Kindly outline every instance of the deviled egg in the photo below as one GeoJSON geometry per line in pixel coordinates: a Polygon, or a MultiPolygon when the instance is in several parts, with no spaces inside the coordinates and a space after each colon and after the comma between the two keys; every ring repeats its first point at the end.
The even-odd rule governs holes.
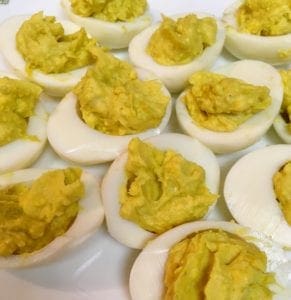
{"type": "Polygon", "coordinates": [[[64,250],[75,246],[89,237],[102,222],[104,213],[100,197],[98,185],[94,176],[83,171],[79,167],[53,170],[27,169],[5,174],[0,176],[0,192],[1,196],[0,211],[1,235],[0,258],[0,268],[20,268],[44,262],[64,252],[64,250]]]}
{"type": "Polygon", "coordinates": [[[172,17],[163,17],[162,22],[151,26],[140,33],[133,38],[129,45],[129,57],[133,64],[139,67],[147,69],[157,75],[171,92],[180,92],[187,84],[188,78],[193,72],[211,67],[219,55],[223,46],[225,36],[223,25],[213,16],[202,13],[190,13],[172,17]]]}
{"type": "Polygon", "coordinates": [[[216,158],[213,153],[198,141],[190,137],[180,134],[169,133],[150,138],[143,142],[135,138],[130,142],[128,151],[119,156],[110,167],[103,180],[101,189],[108,231],[118,241],[132,248],[143,248],[147,242],[159,234],[177,225],[199,219],[205,219],[216,203],[219,184],[219,168],[216,158]]]}
{"type": "Polygon", "coordinates": [[[0,174],[6,172],[26,167],[32,164],[40,155],[45,145],[47,136],[46,132],[47,118],[47,114],[43,106],[41,99],[42,89],[35,84],[19,79],[13,75],[4,72],[0,72],[0,134],[0,174]]]}
{"type": "Polygon", "coordinates": [[[290,9],[290,4],[288,0],[259,0],[255,1],[247,0],[238,0],[228,7],[224,12],[222,20],[226,28],[226,35],[225,46],[228,51],[235,56],[241,59],[250,59],[261,60],[274,65],[282,64],[291,62],[291,32],[290,9]]]}
{"type": "Polygon", "coordinates": [[[191,86],[178,97],[176,104],[176,111],[178,120],[183,130],[188,134],[195,137],[211,149],[216,153],[226,153],[236,151],[247,147],[259,140],[272,124],[280,109],[283,95],[283,89],[280,75],[276,69],[270,65],[260,61],[242,60],[224,66],[212,72],[201,71],[193,74],[189,79],[191,86]]]}
{"type": "Polygon", "coordinates": [[[139,0],[133,1],[129,0],[123,1],[116,0],[112,1],[103,1],[102,4],[92,1],[90,2],[82,0],[62,0],[61,3],[63,8],[70,20],[85,28],[91,36],[95,37],[101,45],[113,49],[126,48],[133,37],[151,24],[151,17],[146,0],[139,0]]]}

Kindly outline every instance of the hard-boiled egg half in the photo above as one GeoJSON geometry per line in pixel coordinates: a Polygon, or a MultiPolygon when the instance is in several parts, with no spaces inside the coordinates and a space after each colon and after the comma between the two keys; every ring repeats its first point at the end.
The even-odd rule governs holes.
{"type": "MultiPolygon", "coordinates": [[[[284,246],[290,248],[291,246],[291,227],[287,222],[283,214],[282,205],[277,201],[277,197],[275,193],[274,177],[276,173],[282,169],[287,163],[291,161],[291,145],[273,145],[268,147],[258,150],[248,154],[236,162],[227,175],[224,188],[224,195],[226,203],[231,213],[238,223],[264,233],[269,236],[274,240],[284,246]]],[[[291,185],[289,180],[286,186],[280,189],[288,198],[288,190],[290,198],[290,189],[291,185]]]]}
{"type": "MultiPolygon", "coordinates": [[[[11,200],[8,196],[1,203],[1,211],[6,210],[8,214],[1,214],[1,236],[2,241],[6,241],[13,248],[8,249],[15,254],[10,255],[2,254],[5,248],[1,247],[0,268],[20,268],[50,261],[62,253],[66,250],[78,245],[90,236],[102,223],[104,214],[103,208],[100,197],[99,185],[94,176],[84,171],[81,171],[80,181],[83,185],[82,199],[79,199],[72,191],[79,188],[78,182],[72,180],[73,173],[78,171],[72,171],[68,177],[62,182],[62,175],[60,175],[59,170],[24,169],[13,172],[4,174],[0,176],[0,193],[9,194],[14,195],[15,191],[22,191],[18,184],[27,186],[34,191],[28,196],[24,193],[17,197],[11,196],[15,200],[11,200]],[[56,230],[65,224],[63,216],[73,214],[73,208],[68,208],[67,211],[59,214],[56,208],[61,209],[74,203],[74,201],[78,201],[79,208],[75,217],[65,233],[61,235],[58,234],[55,238],[43,247],[32,252],[17,253],[22,249],[26,249],[26,245],[21,242],[24,236],[29,236],[34,237],[36,243],[44,237],[38,233],[49,234],[54,231],[49,226],[57,228],[56,230]],[[50,186],[51,182],[61,182],[63,186],[63,192],[68,198],[73,196],[72,200],[65,200],[62,204],[58,203],[57,197],[62,197],[59,192],[55,192],[56,186],[50,186]],[[20,212],[26,215],[27,220],[33,222],[30,227],[24,226],[20,229],[24,232],[20,236],[16,229],[18,224],[25,224],[25,220],[21,223],[21,217],[20,212]],[[10,226],[15,232],[15,244],[13,241],[13,235],[9,236],[9,231],[6,233],[5,218],[9,219],[7,225],[8,231],[10,226]],[[49,179],[38,184],[38,191],[33,185],[36,181],[49,174],[51,172],[49,179]],[[15,201],[19,201],[21,209],[15,210],[13,215],[13,209],[17,204],[11,204],[9,209],[9,201],[15,201]],[[41,223],[44,220],[50,220],[48,224],[45,230],[42,230],[41,223]],[[50,212],[56,210],[56,215],[53,217],[58,219],[50,219],[50,212]],[[48,197],[56,196],[47,203],[48,197]],[[60,181],[56,181],[51,177],[60,178],[60,181]],[[36,199],[31,196],[41,195],[36,199]],[[32,220],[30,216],[37,214],[32,220]],[[13,190],[13,185],[18,187],[13,190]],[[20,241],[17,245],[17,237],[20,241]]],[[[29,248],[30,242],[28,239],[27,244],[29,248]]]]}
{"type": "MultiPolygon", "coordinates": [[[[276,244],[267,238],[262,234],[236,224],[227,222],[217,222],[201,221],[184,224],[168,231],[158,237],[147,245],[139,255],[133,265],[130,275],[129,286],[132,300],[152,300],[165,299],[165,271],[170,250],[174,245],[187,238],[194,237],[200,233],[213,232],[223,233],[225,232],[235,238],[241,239],[252,247],[256,246],[257,251],[265,253],[267,260],[267,268],[266,272],[274,272],[276,283],[267,287],[275,294],[274,299],[288,299],[288,294],[290,298],[290,282],[284,281],[291,272],[284,267],[288,266],[287,259],[281,247],[276,244]],[[279,298],[285,293],[286,298],[279,298]]],[[[219,251],[223,251],[223,240],[220,246],[216,245],[214,241],[209,241],[210,256],[215,262],[205,270],[205,263],[209,258],[205,252],[205,257],[201,256],[201,249],[192,247],[192,251],[186,257],[180,248],[181,255],[177,258],[175,266],[172,262],[172,271],[176,271],[175,276],[173,273],[171,278],[167,276],[167,281],[174,281],[179,271],[179,266],[186,268],[184,263],[185,261],[191,265],[196,261],[196,268],[187,273],[185,272],[178,277],[181,284],[184,277],[184,287],[180,294],[189,295],[193,291],[200,289],[202,290],[207,289],[208,294],[212,294],[214,300],[221,293],[225,296],[230,295],[235,289],[237,280],[242,284],[237,289],[239,297],[243,292],[245,287],[252,289],[248,284],[253,278],[248,281],[248,274],[243,275],[246,270],[239,262],[241,253],[237,254],[237,258],[227,263],[227,255],[234,256],[229,247],[223,257],[219,256],[219,251]],[[220,276],[213,269],[217,267],[222,270],[232,265],[237,268],[237,272],[231,273],[227,270],[220,276]],[[197,287],[199,272],[205,275],[197,287]],[[220,284],[212,286],[208,285],[211,280],[220,284]],[[225,290],[224,287],[233,285],[231,289],[225,290]],[[195,261],[195,253],[200,256],[195,261]],[[229,275],[234,273],[238,275],[233,276],[229,275]]]]}
{"type": "MultiPolygon", "coordinates": [[[[131,248],[143,248],[149,240],[153,239],[157,235],[152,232],[144,229],[136,223],[125,219],[119,215],[121,206],[119,201],[121,194],[121,188],[126,182],[126,172],[125,168],[128,160],[128,152],[124,152],[111,165],[103,180],[101,189],[108,231],[115,239],[131,248]]],[[[143,141],[155,147],[159,150],[171,150],[175,151],[188,161],[195,163],[204,169],[205,173],[205,185],[212,194],[217,194],[219,185],[219,167],[216,158],[212,152],[198,141],[190,137],[181,134],[167,133],[143,141]]],[[[188,207],[190,195],[188,200],[184,198],[176,208],[171,212],[174,214],[183,214],[180,205],[188,207]]],[[[173,188],[183,196],[183,188],[173,183],[173,188]]],[[[207,218],[208,214],[216,203],[214,200],[213,205],[207,207],[206,213],[203,218],[207,218]]],[[[160,183],[162,186],[161,193],[167,194],[167,188],[165,184],[160,183]]],[[[167,219],[167,215],[163,215],[163,220],[167,219]]],[[[157,203],[164,201],[158,198],[157,203]]],[[[169,200],[165,206],[170,204],[171,200],[169,200]]],[[[145,185],[144,190],[150,187],[145,185]]],[[[169,178],[174,175],[169,174],[169,178]]],[[[187,184],[197,184],[192,182],[187,184]]],[[[176,219],[173,215],[171,219],[176,219]]],[[[145,177],[145,183],[148,177],[145,177]]],[[[172,182],[176,181],[173,178],[172,182]]],[[[173,165],[172,168],[176,169],[173,165]]]]}
{"type": "Polygon", "coordinates": [[[186,25],[182,19],[186,20],[190,18],[198,18],[198,22],[204,18],[209,18],[205,20],[213,20],[216,25],[216,33],[212,42],[208,45],[206,40],[210,37],[206,35],[210,32],[210,27],[206,30],[205,41],[202,41],[202,47],[199,54],[191,56],[185,60],[184,58],[175,65],[174,62],[163,64],[157,61],[152,55],[148,53],[148,46],[153,36],[161,27],[161,22],[151,26],[140,33],[133,38],[129,45],[129,58],[136,66],[150,70],[160,78],[171,92],[180,92],[187,84],[188,78],[193,72],[211,67],[219,55],[223,46],[225,37],[223,25],[214,16],[202,13],[195,12],[171,17],[176,23],[180,20],[181,24],[176,25],[174,29],[170,26],[166,29],[169,33],[161,34],[164,39],[160,46],[156,46],[157,55],[162,54],[166,58],[170,55],[175,57],[179,57],[182,50],[187,58],[193,48],[197,47],[198,41],[201,41],[201,36],[193,38],[197,31],[194,24],[186,25]],[[191,45],[191,40],[193,40],[194,45],[191,45]],[[173,51],[177,51],[177,55],[170,52],[176,53],[173,51]],[[164,45],[168,46],[162,47],[164,45]]]}
{"type": "MultiPolygon", "coordinates": [[[[25,78],[38,84],[44,88],[45,93],[57,97],[62,97],[73,88],[86,72],[87,66],[82,67],[65,72],[57,73],[46,73],[36,68],[37,69],[28,70],[27,63],[17,48],[16,41],[16,36],[25,21],[29,20],[32,16],[23,15],[19,16],[13,16],[3,22],[0,27],[0,50],[5,58],[12,67],[13,69],[20,77],[25,78]]],[[[60,23],[64,30],[65,35],[73,34],[81,29],[81,27],[67,20],[58,20],[57,23],[60,23]]],[[[68,66],[74,59],[74,54],[69,51],[65,55],[61,57],[59,52],[55,52],[54,61],[48,59],[45,63],[49,66],[54,64],[57,60],[61,61],[66,57],[70,59],[72,55],[72,61],[67,63],[68,66]]],[[[58,37],[55,37],[55,41],[45,46],[45,52],[54,51],[54,45],[62,41],[63,43],[62,49],[66,49],[67,45],[69,44],[69,40],[65,42],[58,37]]],[[[34,37],[42,34],[40,33],[36,23],[35,29],[31,24],[31,33],[26,33],[25,38],[29,39],[29,36],[34,37]]],[[[82,44],[81,40],[75,40],[72,47],[77,51],[79,51],[78,47],[82,44]]],[[[27,45],[27,51],[31,51],[30,58],[35,55],[33,46],[27,45]]],[[[45,36],[41,36],[41,40],[45,40],[45,36]]],[[[38,42],[41,46],[41,41],[38,42]]],[[[37,43],[37,40],[33,42],[37,43]]],[[[50,30],[53,32],[54,29],[50,30]]]]}
{"type": "MultiPolygon", "coordinates": [[[[229,131],[217,131],[208,129],[201,126],[190,116],[188,109],[184,102],[184,98],[191,90],[189,89],[183,92],[176,101],[176,111],[178,120],[183,130],[188,134],[196,138],[206,145],[216,153],[226,153],[231,152],[245,148],[251,145],[260,139],[264,133],[268,130],[279,111],[282,101],[283,91],[281,79],[277,70],[270,65],[260,61],[242,60],[223,66],[213,72],[224,75],[228,78],[232,78],[239,79],[248,84],[261,87],[264,86],[270,90],[269,94],[271,98],[271,103],[264,109],[254,114],[244,122],[239,125],[235,130],[229,131]]],[[[205,92],[204,96],[198,95],[201,106],[200,110],[203,118],[208,118],[208,113],[203,110],[205,102],[211,102],[211,107],[215,106],[214,100],[216,96],[216,88],[220,90],[220,85],[212,88],[206,83],[204,88],[202,84],[202,94],[205,92]],[[212,96],[208,98],[207,93],[212,96]]],[[[229,94],[225,94],[226,99],[232,96],[231,85],[229,94]]],[[[223,91],[220,91],[220,96],[224,97],[223,91]]],[[[229,113],[227,108],[225,111],[226,115],[229,113]]],[[[191,84],[195,88],[195,81],[191,84]]],[[[246,101],[242,101],[242,105],[246,104],[246,101]]],[[[234,107],[234,111],[241,106],[234,107]]],[[[218,113],[218,124],[220,113],[218,113]]],[[[234,102],[240,99],[233,99],[234,102]]]]}
{"type": "Polygon", "coordinates": [[[278,25],[278,29],[285,26],[290,27],[288,17],[290,8],[286,2],[282,1],[268,1],[262,0],[251,3],[252,1],[238,0],[228,7],[224,12],[222,20],[226,28],[226,35],[225,46],[228,51],[235,56],[241,59],[252,59],[261,60],[271,64],[276,65],[287,63],[291,61],[291,35],[290,31],[282,34],[274,33],[270,34],[278,25]],[[241,16],[242,21],[249,22],[252,28],[251,32],[244,30],[240,30],[237,17],[237,13],[244,4],[244,15],[241,16]],[[264,24],[261,29],[260,23],[264,24]]]}
{"type": "MultiPolygon", "coordinates": [[[[102,45],[109,48],[114,49],[126,48],[133,37],[141,31],[150,25],[152,19],[147,7],[141,15],[129,20],[120,20],[112,21],[92,16],[85,16],[79,15],[75,13],[72,7],[72,1],[68,0],[62,0],[61,2],[62,6],[69,18],[71,20],[77,24],[85,28],[93,37],[97,38],[98,42],[102,45]]],[[[110,13],[110,5],[112,5],[114,9],[119,11],[123,9],[126,9],[126,5],[122,2],[123,7],[114,7],[114,3],[107,1],[109,15],[110,13]]],[[[100,15],[102,15],[103,10],[106,10],[106,4],[102,11],[99,5],[100,15]]],[[[135,5],[139,5],[139,2],[145,2],[143,1],[136,1],[135,5]]],[[[129,10],[127,13],[128,14],[132,13],[129,10]]],[[[92,4],[87,3],[88,7],[92,4]]]]}
{"type": "MultiPolygon", "coordinates": [[[[5,83],[0,84],[0,97],[2,102],[1,107],[0,127],[1,129],[0,140],[5,139],[19,130],[18,124],[13,130],[10,126],[14,127],[13,122],[19,122],[22,118],[22,122],[26,123],[26,129],[25,136],[10,140],[8,143],[4,142],[0,147],[0,174],[6,172],[26,167],[32,164],[40,155],[45,145],[47,136],[46,131],[47,120],[48,116],[43,106],[41,92],[41,88],[31,83],[27,82],[28,86],[23,90],[17,87],[16,83],[11,82],[9,87],[5,86],[5,83]],[[23,105],[26,100],[25,96],[31,96],[28,91],[33,88],[37,89],[35,93],[37,98],[33,113],[33,114],[26,118],[26,109],[23,105]]],[[[13,75],[4,72],[0,72],[0,80],[21,80],[13,75]]]]}

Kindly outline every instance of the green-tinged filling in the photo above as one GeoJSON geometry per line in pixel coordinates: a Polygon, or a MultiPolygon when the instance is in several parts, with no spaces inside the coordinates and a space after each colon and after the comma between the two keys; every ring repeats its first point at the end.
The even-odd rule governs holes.
{"type": "Polygon", "coordinates": [[[76,32],[71,34],[65,34],[63,26],[59,23],[57,23],[55,17],[49,16],[44,16],[42,12],[40,12],[35,14],[28,20],[23,23],[16,35],[16,45],[17,49],[21,54],[26,63],[26,68],[29,73],[36,69],[41,71],[47,74],[68,72],[85,66],[91,64],[96,60],[92,53],[92,49],[96,48],[96,40],[89,38],[83,28],[76,32]]]}
{"type": "Polygon", "coordinates": [[[179,65],[188,63],[203,53],[204,49],[214,44],[216,40],[217,29],[216,20],[210,17],[200,18],[193,14],[190,14],[182,18],[178,18],[176,21],[167,17],[163,17],[163,20],[158,29],[154,33],[150,39],[146,51],[157,63],[164,65],[179,65]]]}
{"type": "Polygon", "coordinates": [[[147,0],[71,0],[71,6],[74,13],[83,17],[92,17],[103,20],[111,22],[126,21],[131,21],[136,18],[144,14],[147,7],[147,0]]]}
{"type": "Polygon", "coordinates": [[[66,168],[68,169],[49,171],[44,173],[37,179],[30,184],[20,183],[0,189],[0,255],[5,256],[31,253],[44,247],[57,237],[63,235],[71,225],[75,219],[80,208],[78,201],[84,196],[84,186],[80,179],[82,172],[80,168],[66,168]]]}
{"type": "Polygon", "coordinates": [[[207,230],[198,233],[181,241],[172,247],[169,252],[166,264],[164,281],[165,283],[165,293],[163,299],[168,300],[202,300],[257,300],[262,299],[267,300],[271,300],[273,295],[268,286],[275,281],[274,274],[266,272],[267,266],[267,259],[265,253],[259,250],[255,245],[244,240],[235,235],[222,231],[207,230]]]}
{"type": "Polygon", "coordinates": [[[189,80],[191,86],[185,94],[183,101],[191,117],[195,122],[199,126],[213,131],[228,132],[236,130],[239,126],[250,118],[255,114],[267,108],[271,102],[270,92],[268,88],[264,86],[257,86],[250,84],[238,79],[227,77],[223,75],[205,71],[201,71],[192,75],[189,80]]]}
{"type": "Polygon", "coordinates": [[[35,84],[26,81],[8,78],[3,76],[0,80],[0,147],[21,138],[34,138],[26,134],[29,117],[33,116],[36,104],[42,91],[40,87],[35,84]]]}
{"type": "Polygon", "coordinates": [[[110,54],[98,49],[95,53],[97,60],[95,65],[89,69],[87,73],[75,88],[74,91],[78,99],[81,116],[88,126],[107,134],[116,135],[123,135],[132,134],[144,131],[148,129],[157,127],[165,114],[166,109],[170,99],[163,92],[161,82],[154,80],[143,81],[139,79],[136,72],[132,66],[126,62],[118,59],[110,54]]]}
{"type": "Polygon", "coordinates": [[[239,8],[236,15],[239,31],[262,36],[276,36],[283,35],[291,33],[291,4],[290,0],[246,0],[239,8]]]}
{"type": "Polygon", "coordinates": [[[278,171],[277,171],[273,177],[273,181],[275,194],[280,206],[286,221],[290,226],[291,224],[291,161],[289,161],[278,171]]]}
{"type": "Polygon", "coordinates": [[[120,213],[121,217],[134,222],[146,230],[156,233],[161,233],[173,227],[183,223],[200,219],[205,216],[209,208],[216,200],[219,196],[210,193],[205,184],[205,173],[204,169],[195,163],[188,161],[179,154],[171,150],[162,151],[149,144],[143,142],[136,138],[129,143],[128,150],[128,157],[125,169],[126,173],[126,182],[123,186],[120,193],[120,213]]]}
{"type": "Polygon", "coordinates": [[[280,112],[283,118],[287,124],[286,127],[289,133],[291,134],[291,83],[291,70],[280,70],[281,77],[283,82],[284,90],[283,100],[280,112]]]}

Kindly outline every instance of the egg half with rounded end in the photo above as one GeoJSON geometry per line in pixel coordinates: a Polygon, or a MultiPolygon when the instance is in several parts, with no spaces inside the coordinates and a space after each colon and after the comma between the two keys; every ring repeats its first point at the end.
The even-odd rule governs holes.
{"type": "MultiPolygon", "coordinates": [[[[286,256],[281,247],[260,233],[234,223],[226,222],[219,222],[201,221],[181,225],[166,232],[152,241],[144,248],[135,261],[131,270],[129,282],[130,295],[133,300],[151,300],[164,299],[165,295],[165,289],[164,285],[165,275],[165,270],[169,252],[172,247],[179,242],[185,239],[207,231],[214,230],[231,234],[239,239],[242,239],[249,244],[253,244],[262,252],[264,252],[267,258],[267,272],[275,272],[277,283],[283,287],[291,288],[287,283],[280,280],[287,277],[290,272],[284,268],[288,265],[286,256]]],[[[185,279],[183,293],[186,295],[191,292],[194,287],[194,282],[200,274],[196,275],[199,271],[203,274],[203,267],[208,258],[205,253],[205,257],[201,256],[201,248],[196,248],[196,252],[200,252],[199,267],[188,274],[189,278],[187,282],[187,274],[183,274],[185,279]],[[191,287],[188,291],[186,288],[191,282],[191,277],[193,282],[191,287]]],[[[217,293],[215,297],[221,292],[228,292],[223,289],[226,283],[230,285],[231,276],[223,279],[228,281],[224,282],[219,281],[220,277],[215,277],[216,273],[211,273],[217,265],[212,264],[207,270],[207,274],[196,288],[206,288],[208,281],[213,280],[220,283],[212,293],[217,293]],[[209,277],[209,273],[213,275],[209,277]]],[[[223,242],[221,242],[221,247],[215,246],[215,241],[209,241],[208,249],[213,249],[212,257],[222,270],[225,266],[224,263],[219,261],[219,256],[223,250],[223,242]]],[[[284,298],[276,298],[281,294],[286,293],[286,289],[273,285],[269,288],[276,293],[275,299],[288,299],[288,297],[284,298]]],[[[239,271],[240,276],[233,276],[236,278],[233,284],[235,289],[236,282],[246,269],[242,265],[239,271]]],[[[177,258],[176,265],[171,268],[176,270],[183,263],[177,258]]],[[[229,262],[229,266],[236,261],[238,269],[240,260],[237,255],[236,260],[229,262]]],[[[191,252],[187,255],[192,257],[192,264],[195,260],[195,254],[191,252]]],[[[225,262],[227,255],[226,252],[223,257],[223,261],[225,262]]],[[[231,257],[231,248],[227,252],[231,257]]],[[[248,274],[242,277],[246,280],[248,274]]],[[[174,281],[177,275],[171,277],[174,281]]],[[[226,272],[226,276],[230,274],[230,272],[226,272]]],[[[210,292],[210,287],[208,286],[208,292],[210,292]]],[[[181,275],[180,278],[180,283],[182,283],[181,275]]],[[[244,284],[238,288],[243,288],[244,284]]],[[[184,257],[181,253],[180,258],[184,257]]],[[[189,260],[184,259],[190,264],[189,260]]],[[[168,277],[168,281],[172,279],[168,277]]],[[[289,290],[289,297],[291,291],[289,290]]]]}
{"type": "MultiPolygon", "coordinates": [[[[125,168],[128,158],[128,152],[124,152],[111,165],[103,180],[101,190],[108,230],[111,235],[117,240],[128,247],[142,249],[148,241],[154,238],[156,234],[144,229],[135,223],[127,220],[120,216],[120,205],[119,201],[122,187],[126,181],[126,172],[125,168]]],[[[145,142],[156,147],[160,150],[172,150],[183,156],[187,160],[195,163],[204,169],[205,173],[205,185],[212,194],[217,194],[219,186],[219,168],[217,160],[212,152],[198,141],[185,135],[172,133],[168,133],[147,139],[145,142]]],[[[213,208],[216,201],[212,205],[207,207],[206,213],[203,218],[207,218],[208,214],[213,208]]],[[[166,194],[167,185],[163,185],[161,193],[166,194]]],[[[190,203],[189,196],[184,203],[190,203]]],[[[172,188],[182,189],[173,184],[172,188]]],[[[183,195],[183,190],[180,194],[183,195]]],[[[164,177],[170,176],[170,174],[164,177]]]]}
{"type": "MultiPolygon", "coordinates": [[[[203,50],[202,53],[195,57],[190,62],[174,65],[164,65],[157,62],[147,52],[148,45],[152,36],[159,27],[161,23],[153,25],[144,30],[133,38],[129,45],[128,51],[129,53],[129,57],[133,64],[139,67],[147,69],[154,73],[163,82],[170,92],[180,92],[187,84],[188,78],[193,72],[211,67],[212,65],[218,57],[223,47],[225,35],[223,26],[221,22],[211,15],[200,13],[194,13],[197,15],[198,19],[207,17],[214,18],[217,28],[215,39],[214,43],[203,50]]],[[[175,20],[188,16],[189,13],[172,17],[175,20]]],[[[184,29],[184,31],[188,31],[184,29]]]]}
{"type": "MultiPolygon", "coordinates": [[[[47,136],[46,130],[47,122],[48,117],[44,107],[42,99],[42,94],[40,97],[35,106],[33,115],[30,116],[27,121],[26,134],[27,136],[22,138],[18,138],[11,141],[0,146],[0,174],[6,172],[26,167],[32,164],[39,156],[42,152],[44,148],[46,142],[47,136]]],[[[12,74],[4,72],[0,72],[0,78],[8,78],[20,80],[12,74]]],[[[3,97],[3,107],[4,111],[2,112],[4,119],[7,112],[7,108],[5,108],[5,93],[7,93],[4,86],[4,94],[0,93],[3,97]]],[[[17,100],[20,101],[23,96],[20,96],[17,100]]],[[[5,126],[4,122],[4,128],[2,127],[5,133],[5,126]]],[[[6,134],[0,136],[5,138],[5,135],[6,134]]],[[[22,91],[19,91],[20,95],[22,91]]],[[[23,110],[23,106],[22,108],[19,110],[23,110]]],[[[20,108],[18,107],[16,110],[20,108]]]]}
{"type": "MultiPolygon", "coordinates": [[[[121,136],[107,134],[89,127],[80,117],[78,111],[78,101],[76,95],[72,93],[67,94],[63,100],[58,105],[54,112],[50,116],[47,129],[49,142],[54,149],[62,158],[83,164],[94,164],[113,160],[123,151],[126,149],[129,142],[132,138],[137,137],[143,139],[160,134],[165,128],[169,120],[171,114],[172,106],[169,93],[165,87],[161,85],[162,93],[169,98],[165,113],[158,126],[136,134],[120,135],[121,136]]],[[[137,69],[138,77],[142,80],[156,80],[155,76],[145,70],[137,69]]]]}
{"type": "Polygon", "coordinates": [[[90,35],[96,38],[100,44],[111,49],[117,49],[126,48],[133,37],[151,24],[151,15],[148,9],[141,15],[132,20],[128,21],[122,21],[112,22],[91,17],[85,17],[75,14],[72,9],[70,0],[62,0],[61,4],[65,12],[70,20],[86,29],[90,35]]]}
{"type": "MultiPolygon", "coordinates": [[[[291,248],[291,228],[286,221],[282,211],[276,198],[273,181],[274,174],[278,171],[289,161],[291,161],[291,145],[273,145],[262,149],[257,150],[246,155],[236,162],[227,175],[224,187],[224,195],[226,203],[231,213],[238,223],[247,226],[264,233],[269,236],[275,241],[286,247],[291,248]]],[[[291,184],[285,188],[287,195],[291,184]]]]}
{"type": "MultiPolygon", "coordinates": [[[[0,27],[0,51],[19,77],[25,78],[38,84],[44,88],[45,93],[55,97],[62,97],[74,87],[81,78],[86,73],[87,67],[83,67],[63,73],[55,73],[47,74],[40,70],[36,69],[29,71],[27,69],[27,65],[22,55],[18,50],[16,44],[16,35],[23,23],[32,16],[22,15],[18,16],[14,16],[9,18],[2,23],[0,27]]],[[[57,20],[63,26],[65,34],[71,34],[76,32],[82,28],[68,20],[57,20]]],[[[47,61],[48,65],[53,62],[47,61]]]]}
{"type": "MultiPolygon", "coordinates": [[[[104,212],[100,196],[100,192],[98,183],[95,177],[89,173],[82,171],[80,179],[84,186],[84,192],[83,196],[79,201],[79,211],[67,230],[63,235],[59,235],[43,247],[30,253],[16,254],[0,257],[0,268],[20,268],[51,261],[66,250],[70,249],[78,245],[86,239],[101,225],[104,216],[104,212]]],[[[11,187],[18,184],[26,184],[28,186],[43,175],[55,170],[31,169],[24,169],[13,172],[4,174],[0,176],[0,190],[11,187]]],[[[40,211],[39,216],[41,215],[43,220],[49,217],[49,212],[51,208],[46,207],[46,211],[41,210],[41,205],[38,205],[40,211]]],[[[30,210],[28,200],[22,205],[24,205],[26,213],[30,214],[30,210]]],[[[62,224],[63,220],[61,219],[55,222],[54,226],[58,229],[59,224],[62,224]]],[[[34,227],[30,226],[30,234],[35,235],[34,227]]],[[[44,185],[40,187],[46,189],[46,193],[49,192],[49,188],[44,185]]],[[[65,185],[68,185],[71,179],[70,177],[69,181],[65,181],[65,185]]],[[[72,191],[67,189],[68,195],[72,191]]],[[[70,185],[76,187],[76,183],[70,185]]],[[[14,217],[17,218],[18,214],[17,212],[14,217]]],[[[5,236],[5,230],[1,233],[5,236]]],[[[40,203],[44,206],[44,201],[40,203]]],[[[68,205],[68,201],[66,203],[62,205],[68,205]]],[[[20,247],[25,245],[20,243],[20,247]]],[[[41,198],[37,200],[45,200],[41,198]]],[[[45,231],[49,231],[47,227],[45,231]]]]}
{"type": "MultiPolygon", "coordinates": [[[[236,17],[239,7],[246,2],[243,0],[238,0],[228,7],[224,12],[222,20],[226,28],[225,48],[232,54],[240,59],[252,59],[264,61],[273,65],[277,65],[287,63],[291,61],[291,35],[290,33],[282,35],[267,36],[263,36],[240,31],[236,17]]],[[[264,16],[259,17],[265,22],[271,22],[272,17],[264,16]]],[[[274,8],[269,8],[270,12],[274,11],[274,8]]],[[[263,6],[265,1],[261,1],[263,6]]],[[[272,4],[272,1],[268,2],[272,4]]]]}
{"type": "Polygon", "coordinates": [[[260,139],[269,128],[279,111],[282,102],[283,90],[281,79],[277,70],[270,65],[263,62],[250,60],[242,60],[223,66],[213,72],[224,75],[228,78],[235,78],[256,86],[264,86],[270,89],[271,104],[264,109],[254,114],[248,119],[232,131],[216,131],[201,127],[191,117],[183,100],[187,92],[187,90],[182,93],[177,100],[176,105],[176,112],[179,123],[183,130],[188,134],[195,137],[211,149],[216,153],[226,153],[236,151],[247,147],[253,144],[260,139]]]}

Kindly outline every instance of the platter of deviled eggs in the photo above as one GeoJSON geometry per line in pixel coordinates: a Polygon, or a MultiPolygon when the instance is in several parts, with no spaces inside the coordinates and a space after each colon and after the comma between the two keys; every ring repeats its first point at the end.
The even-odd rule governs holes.
{"type": "Polygon", "coordinates": [[[0,6],[0,299],[120,300],[201,299],[291,299],[291,75],[288,71],[291,60],[291,7],[286,0],[237,1],[143,0],[80,1],[76,0],[29,1],[11,0],[0,6]]]}

